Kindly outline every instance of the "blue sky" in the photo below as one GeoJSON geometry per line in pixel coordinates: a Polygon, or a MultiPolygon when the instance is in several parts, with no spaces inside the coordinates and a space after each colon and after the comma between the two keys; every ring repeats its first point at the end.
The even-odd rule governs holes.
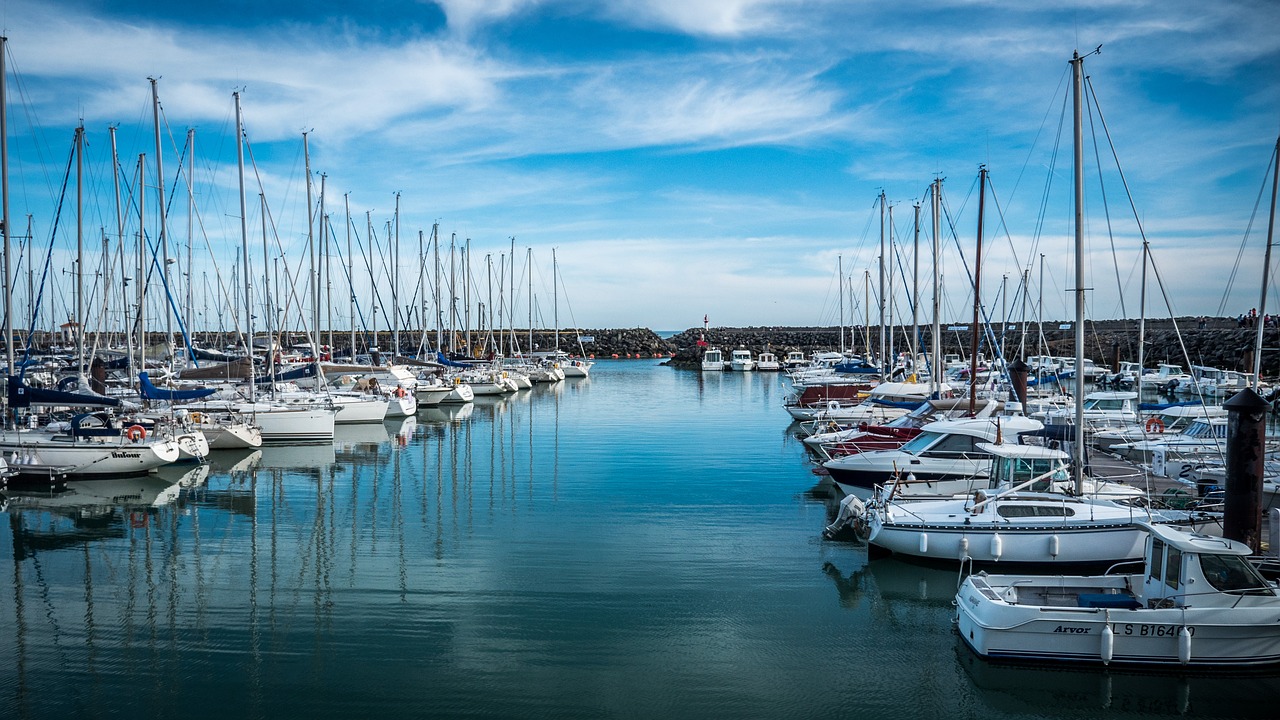
{"type": "MultiPolygon", "coordinates": [[[[904,273],[911,273],[911,214],[936,175],[956,231],[940,259],[947,321],[964,319],[972,300],[958,246],[973,257],[978,165],[991,169],[982,295],[992,313],[1018,315],[1017,280],[1026,270],[1049,319],[1071,315],[1070,126],[1060,129],[1072,50],[1103,49],[1085,65],[1169,299],[1151,290],[1149,315],[1239,313],[1258,304],[1267,197],[1241,250],[1280,124],[1280,3],[1087,0],[1046,5],[1012,0],[878,3],[827,0],[522,0],[340,3],[226,2],[205,4],[80,0],[2,0],[0,21],[9,40],[12,200],[15,223],[32,213],[38,248],[48,246],[55,200],[77,120],[87,127],[86,233],[99,244],[99,227],[116,227],[107,126],[116,125],[123,174],[132,179],[139,152],[154,156],[149,78],[156,76],[164,114],[166,183],[172,186],[188,127],[196,128],[196,305],[216,304],[214,261],[227,285],[239,236],[231,92],[241,88],[246,131],[261,181],[250,179],[249,224],[255,273],[264,267],[257,193],[265,194],[286,261],[305,265],[306,211],[301,133],[308,130],[312,170],[326,175],[327,205],[345,255],[343,195],[348,193],[362,241],[368,211],[380,244],[400,191],[402,255],[375,280],[389,302],[389,271],[402,278],[401,306],[418,285],[417,233],[438,221],[442,238],[471,238],[475,298],[487,298],[486,253],[495,265],[517,238],[517,325],[527,319],[525,248],[533,248],[537,324],[552,324],[551,248],[558,252],[561,325],[686,328],[709,316],[713,325],[813,325],[838,323],[838,263],[855,286],[846,293],[859,323],[865,309],[864,272],[877,276],[880,190],[892,206],[904,273]]],[[[1096,318],[1137,316],[1141,240],[1095,109],[1087,140],[1089,311],[1096,318]]],[[[186,179],[172,201],[168,230],[176,256],[186,254],[186,179]]],[[[53,251],[63,261],[74,244],[74,205],[68,205],[53,251]]],[[[335,269],[335,314],[346,316],[345,282],[335,269]]],[[[367,270],[357,263],[356,295],[370,296],[367,270]]],[[[55,315],[70,302],[61,285],[51,293],[55,315]]],[[[157,234],[153,198],[147,233],[157,234]]]]}

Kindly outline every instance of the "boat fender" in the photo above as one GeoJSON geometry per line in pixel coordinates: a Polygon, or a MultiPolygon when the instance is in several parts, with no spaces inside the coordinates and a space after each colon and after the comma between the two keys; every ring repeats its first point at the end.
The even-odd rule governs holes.
{"type": "Polygon", "coordinates": [[[1178,656],[1180,664],[1187,665],[1191,658],[1191,652],[1192,636],[1187,626],[1183,625],[1180,630],[1178,637],[1178,656]]]}
{"type": "Polygon", "coordinates": [[[1104,627],[1101,634],[1101,646],[1100,655],[1101,659],[1104,664],[1109,664],[1113,656],[1114,650],[1114,633],[1111,628],[1109,621],[1104,627]]]}
{"type": "Polygon", "coordinates": [[[128,427],[125,434],[128,439],[134,442],[139,442],[145,439],[146,435],[146,430],[140,425],[135,424],[128,427]]]}
{"type": "Polygon", "coordinates": [[[992,535],[990,548],[993,559],[999,560],[1002,554],[1002,547],[1003,543],[1002,538],[998,533],[992,535]]]}
{"type": "Polygon", "coordinates": [[[1161,419],[1157,417],[1149,417],[1145,424],[1145,430],[1150,433],[1163,433],[1165,430],[1165,425],[1161,419]]]}
{"type": "Polygon", "coordinates": [[[920,533],[919,546],[919,550],[921,554],[926,554],[928,551],[928,533],[920,533]]]}
{"type": "Polygon", "coordinates": [[[969,544],[969,540],[967,536],[962,536],[959,542],[959,557],[962,559],[968,556],[969,544]]]}
{"type": "Polygon", "coordinates": [[[1049,539],[1049,553],[1051,557],[1055,558],[1059,555],[1060,547],[1060,540],[1058,535],[1054,534],[1049,539]]]}

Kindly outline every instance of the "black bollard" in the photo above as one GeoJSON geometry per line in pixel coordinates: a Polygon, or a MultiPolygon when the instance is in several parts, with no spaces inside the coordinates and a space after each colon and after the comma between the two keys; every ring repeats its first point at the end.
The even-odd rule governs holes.
{"type": "Polygon", "coordinates": [[[1027,393],[1027,380],[1030,368],[1022,359],[1017,359],[1008,367],[1013,392],[1017,401],[1021,404],[1023,413],[1026,413],[1027,393]]]}
{"type": "Polygon", "coordinates": [[[1261,503],[1265,447],[1266,418],[1270,405],[1252,389],[1244,389],[1222,404],[1228,412],[1224,509],[1224,537],[1242,542],[1250,547],[1255,554],[1260,551],[1261,533],[1261,503]]]}

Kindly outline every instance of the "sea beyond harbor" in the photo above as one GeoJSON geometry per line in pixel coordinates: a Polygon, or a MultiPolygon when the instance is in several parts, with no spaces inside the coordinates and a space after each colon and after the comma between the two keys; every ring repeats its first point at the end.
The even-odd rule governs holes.
{"type": "Polygon", "coordinates": [[[28,490],[6,493],[0,563],[7,585],[0,593],[0,718],[207,717],[903,718],[1051,718],[1274,717],[1280,672],[1189,674],[1000,665],[977,659],[951,629],[957,571],[868,557],[864,544],[821,538],[833,510],[781,405],[788,388],[776,373],[697,373],[651,359],[598,361],[590,376],[391,422],[337,427],[332,443],[214,452],[207,464],[166,469],[148,477],[80,482],[79,497],[28,490]]]}

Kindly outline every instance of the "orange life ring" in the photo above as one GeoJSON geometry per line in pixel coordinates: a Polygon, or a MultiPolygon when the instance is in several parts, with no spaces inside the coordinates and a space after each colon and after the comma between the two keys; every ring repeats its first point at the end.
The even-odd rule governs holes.
{"type": "Polygon", "coordinates": [[[1163,433],[1165,429],[1165,425],[1161,419],[1157,417],[1149,417],[1145,424],[1145,428],[1147,432],[1158,433],[1163,433]]]}
{"type": "Polygon", "coordinates": [[[135,424],[128,427],[125,432],[127,438],[134,442],[138,442],[146,438],[146,431],[144,427],[137,424],[135,424]]]}

